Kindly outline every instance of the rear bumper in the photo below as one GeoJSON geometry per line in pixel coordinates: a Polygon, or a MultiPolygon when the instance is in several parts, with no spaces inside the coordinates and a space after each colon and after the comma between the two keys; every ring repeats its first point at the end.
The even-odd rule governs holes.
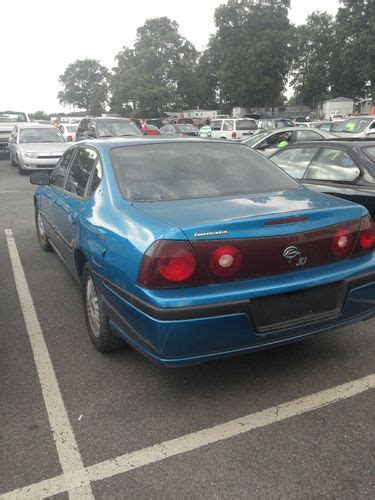
{"type": "Polygon", "coordinates": [[[100,279],[105,307],[113,329],[129,343],[147,357],[160,364],[168,366],[180,366],[197,363],[212,359],[245,353],[291,342],[319,333],[371,318],[375,316],[375,271],[340,281],[345,287],[345,296],[342,308],[333,315],[322,317],[312,317],[296,324],[280,325],[264,333],[258,330],[251,313],[250,300],[245,300],[213,304],[172,308],[159,308],[131,296],[104,278],[100,279]]]}

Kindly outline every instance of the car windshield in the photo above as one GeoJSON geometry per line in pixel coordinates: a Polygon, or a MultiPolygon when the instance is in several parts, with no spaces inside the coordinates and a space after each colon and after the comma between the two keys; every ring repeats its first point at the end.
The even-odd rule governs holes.
{"type": "Polygon", "coordinates": [[[33,143],[56,142],[65,142],[64,137],[58,132],[56,128],[38,128],[22,129],[20,130],[19,141],[21,143],[33,143]]]}
{"type": "Polygon", "coordinates": [[[126,135],[135,136],[141,136],[142,134],[137,126],[133,122],[125,120],[97,120],[98,137],[111,137],[128,136],[126,135]]]}
{"type": "Polygon", "coordinates": [[[150,144],[112,148],[110,153],[119,188],[124,197],[133,201],[154,201],[214,197],[277,191],[297,188],[299,185],[289,176],[267,159],[242,145],[213,143],[209,144],[195,143],[174,143],[165,144],[150,144]]]}
{"type": "Polygon", "coordinates": [[[236,129],[239,130],[255,130],[257,129],[257,125],[255,121],[251,120],[237,120],[236,129]]]}
{"type": "Polygon", "coordinates": [[[251,147],[258,143],[259,141],[263,139],[269,135],[269,131],[264,131],[266,132],[261,132],[254,135],[250,138],[242,142],[245,144],[251,147]]]}
{"type": "Polygon", "coordinates": [[[0,122],[7,122],[12,123],[23,122],[27,122],[27,119],[25,114],[24,113],[10,112],[0,112],[0,122]]]}
{"type": "Polygon", "coordinates": [[[335,132],[353,133],[360,133],[364,131],[365,129],[373,120],[372,118],[357,118],[353,119],[349,119],[341,123],[336,127],[334,129],[335,132]]]}
{"type": "Polygon", "coordinates": [[[194,126],[190,124],[180,124],[175,126],[178,131],[185,132],[198,132],[198,129],[194,126]]]}
{"type": "Polygon", "coordinates": [[[77,129],[78,124],[76,125],[72,125],[66,126],[67,132],[72,133],[76,131],[77,129]]]}

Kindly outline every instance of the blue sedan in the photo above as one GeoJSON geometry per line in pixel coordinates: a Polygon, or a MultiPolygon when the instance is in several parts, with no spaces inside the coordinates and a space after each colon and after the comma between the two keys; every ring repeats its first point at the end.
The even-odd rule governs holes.
{"type": "Polygon", "coordinates": [[[34,198],[37,236],[43,251],[54,250],[81,284],[88,333],[93,344],[101,353],[128,343],[151,360],[174,367],[278,345],[370,318],[375,315],[375,227],[365,208],[353,203],[306,189],[269,160],[242,144],[187,138],[164,139],[131,138],[80,142],[68,149],[52,172],[36,172],[31,175],[31,183],[39,185],[34,198]]]}

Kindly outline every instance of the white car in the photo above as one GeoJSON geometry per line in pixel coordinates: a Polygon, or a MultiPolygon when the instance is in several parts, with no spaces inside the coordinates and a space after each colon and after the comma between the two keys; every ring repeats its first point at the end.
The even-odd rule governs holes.
{"type": "Polygon", "coordinates": [[[75,142],[76,140],[76,132],[79,123],[75,123],[61,123],[58,127],[59,130],[62,134],[67,142],[75,142]]]}
{"type": "Polygon", "coordinates": [[[375,139],[375,115],[364,115],[362,116],[354,116],[347,119],[338,124],[334,129],[334,134],[340,137],[347,138],[368,138],[375,139]]]}
{"type": "Polygon", "coordinates": [[[18,166],[19,174],[24,175],[32,171],[40,169],[49,170],[53,169],[66,149],[71,146],[67,143],[59,130],[51,125],[44,125],[36,123],[29,123],[15,126],[9,139],[9,149],[11,165],[18,166]]]}
{"type": "Polygon", "coordinates": [[[255,119],[245,118],[241,118],[239,119],[217,119],[210,122],[211,131],[211,138],[218,138],[234,140],[242,140],[248,137],[253,135],[258,129],[255,119]]]}

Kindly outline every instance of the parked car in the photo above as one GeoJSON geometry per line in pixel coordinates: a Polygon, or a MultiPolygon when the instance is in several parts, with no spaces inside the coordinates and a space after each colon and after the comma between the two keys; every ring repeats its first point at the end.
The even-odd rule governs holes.
{"type": "Polygon", "coordinates": [[[364,205],[375,221],[375,141],[344,142],[340,141],[319,142],[295,144],[282,151],[277,152],[269,158],[293,177],[299,180],[306,186],[325,193],[341,197],[364,205]]]}
{"type": "Polygon", "coordinates": [[[263,131],[258,133],[253,136],[242,141],[245,144],[267,156],[269,156],[276,151],[290,144],[297,142],[313,141],[327,139],[334,139],[335,136],[327,132],[320,130],[312,129],[308,127],[287,127],[287,128],[268,131],[263,131]]]}
{"type": "Polygon", "coordinates": [[[210,121],[210,126],[212,131],[211,138],[217,138],[235,140],[241,140],[248,136],[252,136],[258,129],[255,119],[245,118],[241,118],[239,119],[218,119],[210,121]]]}
{"type": "Polygon", "coordinates": [[[295,123],[290,119],[284,118],[261,118],[256,120],[257,125],[258,129],[273,129],[289,127],[296,127],[295,123]]]}
{"type": "Polygon", "coordinates": [[[60,132],[54,126],[34,123],[21,124],[14,127],[9,140],[9,149],[11,165],[18,166],[19,174],[24,175],[34,170],[41,169],[52,169],[56,164],[64,152],[69,146],[60,132]]]}
{"type": "Polygon", "coordinates": [[[172,118],[169,123],[172,124],[176,124],[180,125],[185,124],[190,124],[195,126],[195,123],[193,119],[191,118],[172,118]]]}
{"type": "Polygon", "coordinates": [[[293,119],[294,123],[298,126],[306,126],[306,122],[307,124],[310,120],[309,117],[305,116],[298,116],[293,119]]]}
{"type": "Polygon", "coordinates": [[[192,125],[187,123],[188,124],[170,124],[163,126],[160,130],[160,134],[162,135],[177,136],[198,136],[199,132],[198,128],[192,125]]]}
{"type": "Polygon", "coordinates": [[[143,125],[141,129],[141,132],[145,135],[160,135],[160,129],[155,126],[151,124],[143,123],[143,125]]]}
{"type": "Polygon", "coordinates": [[[62,134],[67,142],[75,142],[76,140],[76,131],[78,127],[78,123],[74,124],[68,123],[61,123],[58,127],[59,130],[62,134]]]}
{"type": "Polygon", "coordinates": [[[78,143],[70,147],[52,173],[42,172],[33,173],[30,180],[39,186],[34,199],[37,237],[43,250],[55,249],[81,285],[87,327],[91,341],[99,351],[107,351],[119,346],[120,338],[157,363],[173,366],[189,364],[277,345],[374,317],[375,243],[375,226],[364,207],[306,189],[271,162],[242,144],[213,140],[178,138],[160,141],[134,138],[126,140],[101,140],[78,143]]]}
{"type": "Polygon", "coordinates": [[[163,123],[162,119],[156,119],[152,118],[154,119],[147,119],[146,121],[147,125],[151,125],[156,126],[159,130],[162,126],[163,128],[164,123],[163,123]]]}
{"type": "Polygon", "coordinates": [[[142,133],[134,121],[126,118],[104,117],[99,118],[85,118],[80,121],[76,131],[76,140],[78,141],[88,139],[109,137],[142,136],[142,133]]]}
{"type": "Polygon", "coordinates": [[[375,115],[369,115],[363,116],[351,117],[345,120],[338,125],[334,130],[335,135],[342,137],[349,138],[357,138],[370,137],[375,138],[375,115]]]}
{"type": "Polygon", "coordinates": [[[0,111],[0,153],[9,153],[9,139],[11,135],[13,129],[16,125],[30,122],[30,118],[27,114],[23,112],[11,111],[0,111]]]}

